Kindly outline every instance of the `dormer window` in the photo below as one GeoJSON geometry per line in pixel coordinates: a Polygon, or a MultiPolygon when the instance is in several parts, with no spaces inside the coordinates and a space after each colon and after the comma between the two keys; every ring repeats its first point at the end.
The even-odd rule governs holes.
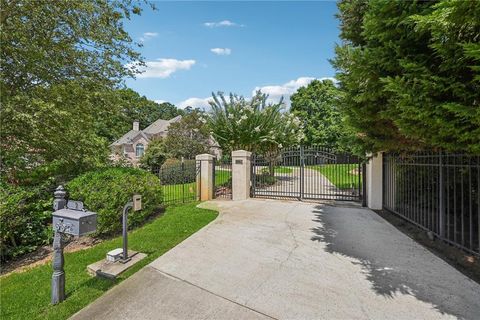
{"type": "Polygon", "coordinates": [[[135,151],[136,157],[142,157],[144,154],[144,145],[140,143],[136,145],[136,147],[135,151]]]}

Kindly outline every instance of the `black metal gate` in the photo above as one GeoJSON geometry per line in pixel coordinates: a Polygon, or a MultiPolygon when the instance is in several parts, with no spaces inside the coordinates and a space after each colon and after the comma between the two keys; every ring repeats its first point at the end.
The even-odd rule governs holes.
{"type": "Polygon", "coordinates": [[[363,177],[364,168],[360,158],[352,154],[316,146],[299,146],[285,149],[279,152],[261,155],[253,155],[251,176],[252,182],[251,197],[310,199],[327,200],[361,200],[364,194],[363,177]]]}

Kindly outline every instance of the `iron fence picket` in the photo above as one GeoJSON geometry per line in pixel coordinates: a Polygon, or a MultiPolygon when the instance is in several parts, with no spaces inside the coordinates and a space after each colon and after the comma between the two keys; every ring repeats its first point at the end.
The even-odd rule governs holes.
{"type": "Polygon", "coordinates": [[[453,154],[434,152],[417,152],[404,154],[388,153],[384,155],[383,171],[384,175],[383,197],[385,209],[398,215],[425,230],[431,232],[437,237],[476,255],[480,255],[480,159],[479,155],[453,154]]]}

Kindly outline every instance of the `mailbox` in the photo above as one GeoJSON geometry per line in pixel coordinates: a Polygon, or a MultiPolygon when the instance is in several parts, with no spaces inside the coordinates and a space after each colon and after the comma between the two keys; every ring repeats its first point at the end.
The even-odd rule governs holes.
{"type": "Polygon", "coordinates": [[[81,236],[96,232],[97,213],[83,209],[83,204],[79,201],[68,201],[67,207],[53,212],[53,229],[56,231],[75,236],[81,236]]]}
{"type": "Polygon", "coordinates": [[[133,196],[133,209],[134,211],[138,211],[142,209],[142,205],[141,196],[142,195],[136,194],[134,195],[133,196]]]}

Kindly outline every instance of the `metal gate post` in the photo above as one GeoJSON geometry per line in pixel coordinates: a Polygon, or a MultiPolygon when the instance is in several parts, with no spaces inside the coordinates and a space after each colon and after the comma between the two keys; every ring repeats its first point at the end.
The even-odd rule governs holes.
{"type": "Polygon", "coordinates": [[[445,215],[444,196],[444,189],[443,172],[443,168],[442,153],[440,153],[439,158],[439,211],[439,231],[440,237],[445,238],[445,215]]]}
{"type": "Polygon", "coordinates": [[[254,198],[255,196],[256,179],[255,170],[256,158],[256,154],[252,154],[251,169],[251,190],[250,188],[251,197],[254,198]]]}
{"type": "Polygon", "coordinates": [[[302,144],[300,147],[300,197],[298,198],[303,199],[304,197],[304,163],[305,165],[304,156],[304,148],[302,144]]]}
{"type": "MultiPolygon", "coordinates": [[[[367,177],[366,170],[366,162],[363,162],[362,167],[362,174],[361,172],[362,178],[362,207],[367,207],[367,192],[366,175],[367,177]]],[[[385,161],[384,159],[383,161],[385,161]]]]}

